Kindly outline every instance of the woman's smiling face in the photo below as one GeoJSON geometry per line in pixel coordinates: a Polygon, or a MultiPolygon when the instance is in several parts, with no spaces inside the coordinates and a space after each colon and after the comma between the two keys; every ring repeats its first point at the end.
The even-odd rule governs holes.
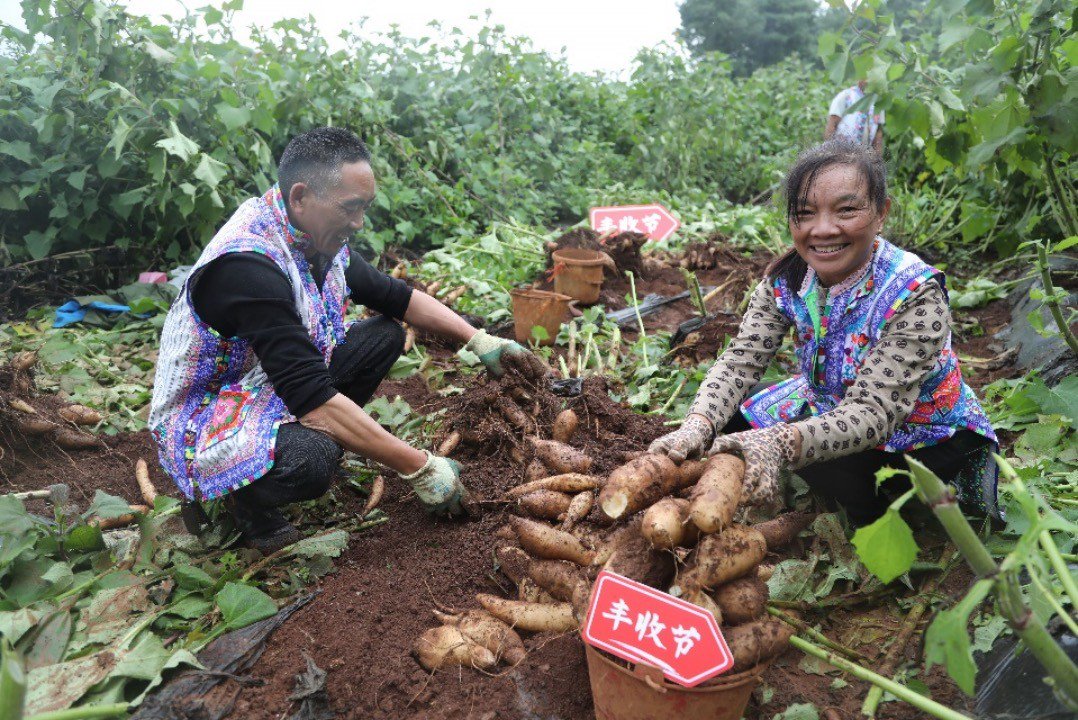
{"type": "Polygon", "coordinates": [[[790,229],[796,251],[816,273],[822,284],[829,287],[841,283],[866,262],[871,255],[875,237],[880,232],[890,207],[890,198],[886,200],[882,211],[878,212],[868,197],[867,184],[859,168],[853,165],[837,164],[821,169],[805,193],[803,204],[790,220],[790,229]]]}

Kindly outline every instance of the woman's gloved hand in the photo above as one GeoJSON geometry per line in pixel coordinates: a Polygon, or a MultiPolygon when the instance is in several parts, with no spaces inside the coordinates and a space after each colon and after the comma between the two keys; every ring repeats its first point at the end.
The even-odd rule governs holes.
{"type": "Polygon", "coordinates": [[[701,416],[693,414],[688,416],[677,430],[659,437],[649,445],[648,452],[667,456],[676,463],[680,463],[687,458],[702,455],[708,448],[712,441],[714,433],[711,423],[701,416]]]}
{"type": "Polygon", "coordinates": [[[477,355],[490,374],[497,378],[503,375],[505,370],[503,363],[514,364],[527,378],[537,381],[549,373],[541,360],[515,341],[493,336],[480,328],[464,347],[464,348],[477,355]]]}
{"type": "Polygon", "coordinates": [[[464,505],[469,493],[460,481],[460,465],[455,461],[424,451],[428,458],[423,467],[413,474],[400,476],[412,485],[420,502],[427,511],[439,516],[463,514],[466,512],[464,505]]]}
{"type": "Polygon", "coordinates": [[[707,455],[726,453],[740,456],[745,461],[744,491],[746,498],[753,504],[765,503],[773,499],[778,491],[778,477],[781,470],[793,464],[797,458],[801,439],[800,432],[791,425],[781,423],[769,428],[734,433],[716,438],[707,455]]]}

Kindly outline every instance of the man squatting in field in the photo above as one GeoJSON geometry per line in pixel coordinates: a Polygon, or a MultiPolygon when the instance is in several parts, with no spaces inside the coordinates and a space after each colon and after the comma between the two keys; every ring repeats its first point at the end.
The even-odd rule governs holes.
{"type": "Polygon", "coordinates": [[[318,128],[292,139],[280,159],[277,183],[261,197],[246,200],[206,247],[167,316],[163,330],[149,424],[159,447],[161,464],[189,500],[223,497],[248,545],[269,553],[301,538],[279,509],[282,504],[317,498],[327,490],[343,448],[387,466],[410,482],[424,507],[437,514],[461,512],[466,493],[457,463],[409,445],[386,431],[362,409],[404,349],[402,319],[418,329],[466,344],[492,374],[501,375],[505,361],[531,372],[545,372],[545,365],[516,342],[497,338],[475,328],[438,300],[374,269],[346,245],[350,236],[363,227],[365,214],[376,196],[376,183],[365,144],[348,129],[318,128]],[[350,325],[343,319],[348,298],[382,314],[350,325]]]}
{"type": "MultiPolygon", "coordinates": [[[[883,161],[871,147],[840,137],[804,152],[791,169],[785,181],[786,213],[794,246],[772,263],[752,295],[737,336],[709,370],[683,424],[655,441],[649,450],[666,454],[676,461],[698,454],[734,453],[746,460],[745,493],[759,503],[776,495],[780,470],[793,468],[819,496],[844,506],[853,525],[868,524],[883,514],[889,504],[885,494],[877,491],[874,473],[884,467],[907,468],[902,455],[907,453],[956,486],[959,500],[972,509],[996,515],[996,436],[972,389],[964,382],[951,345],[951,324],[943,273],[879,236],[890,207],[883,161]],[[756,386],[792,325],[800,374],[770,387],[756,386]]],[[[909,484],[893,478],[887,485],[909,484]]]]}

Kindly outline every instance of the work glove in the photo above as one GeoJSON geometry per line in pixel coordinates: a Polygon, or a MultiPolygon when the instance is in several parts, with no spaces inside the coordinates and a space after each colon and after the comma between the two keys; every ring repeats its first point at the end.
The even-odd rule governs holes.
{"type": "Polygon", "coordinates": [[[420,502],[427,511],[437,516],[465,514],[464,502],[468,499],[468,492],[460,481],[461,466],[455,461],[426,452],[427,460],[422,468],[410,475],[400,475],[411,484],[420,502]]]}
{"type": "Polygon", "coordinates": [[[496,377],[502,376],[505,371],[503,364],[512,364],[532,381],[538,381],[549,373],[541,360],[515,341],[493,336],[480,328],[464,347],[464,348],[477,355],[490,374],[496,377]]]}
{"type": "Polygon", "coordinates": [[[708,455],[727,453],[741,457],[745,463],[745,471],[743,483],[743,494],[753,504],[762,504],[770,502],[777,495],[779,474],[783,468],[791,466],[795,462],[798,431],[790,425],[780,423],[769,428],[745,431],[719,436],[708,451],[708,455]]]}
{"type": "Polygon", "coordinates": [[[656,439],[649,445],[648,452],[667,456],[676,463],[680,463],[689,457],[696,457],[704,453],[711,443],[714,433],[711,423],[699,415],[691,415],[686,418],[678,429],[656,439]]]}

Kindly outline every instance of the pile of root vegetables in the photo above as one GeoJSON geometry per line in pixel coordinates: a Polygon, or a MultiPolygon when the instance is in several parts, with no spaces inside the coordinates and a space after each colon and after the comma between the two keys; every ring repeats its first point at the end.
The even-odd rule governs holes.
{"type": "MultiPolygon", "coordinates": [[[[518,633],[570,632],[584,623],[593,582],[601,570],[610,571],[682,598],[707,610],[716,618],[735,659],[732,673],[750,669],[782,653],[793,629],[766,613],[770,567],[763,563],[767,554],[790,543],[813,519],[810,513],[789,513],[763,523],[748,525],[734,522],[741,504],[744,463],[732,454],[677,465],[666,456],[639,453],[604,476],[593,472],[598,462],[571,443],[579,421],[573,410],[563,410],[549,426],[551,440],[527,434],[531,455],[524,481],[498,498],[512,511],[508,523],[498,531],[494,552],[497,569],[511,581],[516,597],[479,593],[476,608],[462,611],[443,609],[434,612],[441,625],[425,632],[414,643],[413,652],[423,667],[431,671],[448,666],[468,666],[487,671],[501,664],[513,666],[525,658],[525,646],[518,633]]],[[[511,423],[524,433],[535,432],[536,424],[511,423]]]]}
{"type": "Polygon", "coordinates": [[[40,406],[36,407],[29,402],[33,395],[34,387],[33,372],[38,360],[36,352],[21,352],[14,355],[4,367],[0,368],[0,425],[8,426],[21,436],[49,441],[66,450],[81,450],[102,448],[100,439],[81,428],[96,426],[104,419],[98,411],[78,404],[69,404],[50,409],[40,406]]]}

